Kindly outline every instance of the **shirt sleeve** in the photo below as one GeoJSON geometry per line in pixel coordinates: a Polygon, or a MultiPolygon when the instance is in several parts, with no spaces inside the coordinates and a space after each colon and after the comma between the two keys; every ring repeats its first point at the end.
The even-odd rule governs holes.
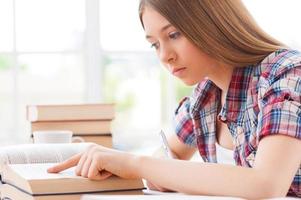
{"type": "Polygon", "coordinates": [[[258,124],[256,133],[259,138],[259,140],[268,135],[279,134],[290,136],[296,138],[301,139],[301,65],[292,69],[287,70],[283,70],[277,77],[274,77],[273,81],[265,80],[265,84],[262,84],[259,88],[259,107],[260,111],[258,117],[258,124]]]}
{"type": "Polygon", "coordinates": [[[190,99],[189,97],[185,97],[179,104],[178,108],[176,109],[175,114],[174,121],[175,131],[179,139],[184,143],[190,146],[196,147],[196,138],[193,129],[193,124],[192,119],[190,113],[190,103],[191,105],[190,99]]]}

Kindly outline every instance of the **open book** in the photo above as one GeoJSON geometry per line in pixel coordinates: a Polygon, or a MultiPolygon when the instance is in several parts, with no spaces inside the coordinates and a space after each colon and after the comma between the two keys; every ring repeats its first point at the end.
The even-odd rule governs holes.
{"type": "Polygon", "coordinates": [[[143,188],[143,184],[141,180],[127,179],[122,179],[116,176],[112,176],[104,180],[100,181],[93,181],[83,177],[75,175],[74,167],[59,173],[47,173],[48,168],[54,165],[53,163],[41,163],[39,164],[21,164],[3,165],[1,171],[2,182],[9,185],[13,186],[26,193],[33,195],[67,194],[82,193],[86,193],[108,191],[130,190],[143,188]]]}
{"type": "Polygon", "coordinates": [[[75,143],[73,144],[35,144],[19,145],[0,148],[0,171],[2,184],[0,188],[1,197],[6,197],[13,194],[19,193],[30,197],[46,197],[38,199],[44,199],[50,195],[57,197],[56,195],[73,195],[87,193],[93,193],[115,191],[124,191],[141,190],[144,188],[142,180],[127,180],[114,176],[102,181],[92,181],[86,178],[75,175],[74,169],[69,169],[57,174],[46,173],[48,168],[58,162],[61,162],[87,148],[92,143],[75,143]]]}
{"type": "Polygon", "coordinates": [[[76,154],[81,152],[85,150],[88,146],[93,143],[67,143],[65,144],[29,144],[15,145],[3,147],[0,148],[0,164],[16,164],[37,163],[56,163],[61,162],[76,154]]]}

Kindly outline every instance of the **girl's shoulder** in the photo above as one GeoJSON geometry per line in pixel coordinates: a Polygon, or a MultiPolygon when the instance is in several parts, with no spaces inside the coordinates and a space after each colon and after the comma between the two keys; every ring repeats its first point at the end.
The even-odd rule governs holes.
{"type": "Polygon", "coordinates": [[[296,50],[288,49],[279,49],[269,55],[256,66],[256,71],[257,73],[261,78],[266,80],[270,84],[281,77],[282,76],[284,76],[294,70],[293,74],[297,75],[301,75],[301,55],[300,51],[296,50]]]}

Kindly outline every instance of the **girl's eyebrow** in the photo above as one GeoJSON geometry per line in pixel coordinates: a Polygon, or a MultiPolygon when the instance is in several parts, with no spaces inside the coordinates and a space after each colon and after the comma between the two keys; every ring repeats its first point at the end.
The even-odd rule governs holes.
{"type": "MultiPolygon", "coordinates": [[[[164,26],[160,29],[160,32],[162,32],[172,26],[171,24],[168,24],[164,26]]],[[[146,39],[152,38],[152,36],[150,35],[146,35],[146,39]]]]}

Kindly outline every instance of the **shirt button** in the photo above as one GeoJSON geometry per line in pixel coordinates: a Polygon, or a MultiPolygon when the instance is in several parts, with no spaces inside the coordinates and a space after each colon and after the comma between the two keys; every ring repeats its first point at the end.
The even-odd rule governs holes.
{"type": "Polygon", "coordinates": [[[221,116],[220,119],[220,120],[224,122],[228,119],[224,116],[221,116]]]}

